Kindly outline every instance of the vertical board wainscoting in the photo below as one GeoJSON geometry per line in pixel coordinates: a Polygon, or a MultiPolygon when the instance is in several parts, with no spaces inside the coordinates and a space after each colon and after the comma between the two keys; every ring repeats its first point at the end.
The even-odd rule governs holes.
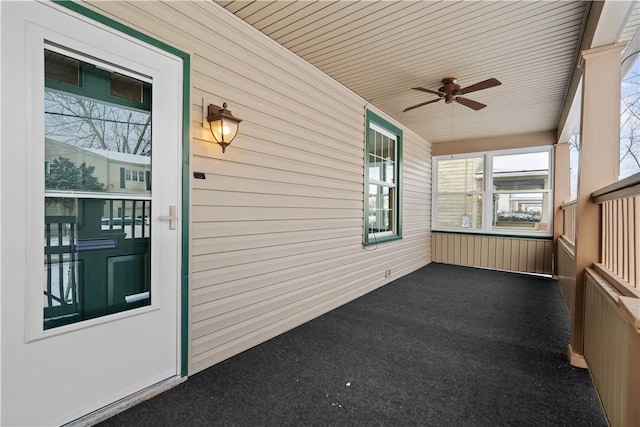
{"type": "Polygon", "coordinates": [[[553,243],[551,239],[539,239],[519,237],[495,236],[472,234],[437,232],[432,232],[432,261],[437,262],[458,265],[528,273],[547,274],[552,274],[553,243]]]}
{"type": "Polygon", "coordinates": [[[640,330],[637,317],[632,320],[621,304],[620,298],[624,298],[613,286],[592,269],[587,269],[585,279],[584,344],[584,355],[611,426],[640,426],[640,406],[637,401],[640,397],[640,330]]]}

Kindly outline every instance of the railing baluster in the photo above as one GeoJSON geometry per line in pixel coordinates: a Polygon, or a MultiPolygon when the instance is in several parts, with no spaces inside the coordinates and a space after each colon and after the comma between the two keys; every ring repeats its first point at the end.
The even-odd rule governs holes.
{"type": "Polygon", "coordinates": [[[611,202],[611,214],[610,219],[611,223],[610,235],[611,246],[610,250],[611,256],[611,260],[609,266],[614,272],[616,269],[616,264],[617,260],[616,255],[616,248],[617,228],[618,224],[617,217],[617,208],[616,210],[617,201],[611,202]]]}
{"type": "Polygon", "coordinates": [[[620,200],[614,200],[614,224],[613,247],[614,259],[612,265],[614,272],[619,275],[621,269],[620,267],[621,261],[620,256],[621,250],[620,245],[622,234],[622,221],[620,205],[620,200]]]}
{"type": "Polygon", "coordinates": [[[51,269],[52,259],[50,251],[48,250],[51,246],[51,226],[49,223],[45,223],[45,233],[46,245],[45,250],[46,256],[47,278],[47,284],[46,282],[47,290],[47,306],[50,307],[53,305],[52,292],[52,273],[51,269]]]}
{"type": "Polygon", "coordinates": [[[629,198],[627,201],[626,213],[627,217],[627,244],[625,250],[628,257],[627,264],[627,276],[626,280],[633,285],[635,279],[634,264],[634,256],[635,250],[634,246],[635,246],[634,238],[635,228],[634,207],[635,203],[633,198],[629,198]]]}
{"type": "Polygon", "coordinates": [[[629,225],[629,247],[628,251],[629,255],[629,282],[635,285],[636,277],[636,262],[634,262],[636,255],[636,245],[635,236],[638,218],[635,216],[636,196],[629,199],[628,209],[629,225]]]}
{"type": "Polygon", "coordinates": [[[611,253],[613,253],[613,261],[611,265],[611,268],[617,275],[619,270],[618,267],[618,263],[620,259],[620,249],[618,246],[620,231],[619,233],[620,220],[619,216],[620,210],[618,207],[620,201],[615,199],[611,205],[613,211],[611,217],[612,221],[611,226],[611,253]]]}
{"type": "MultiPolygon", "coordinates": [[[[70,268],[69,287],[71,290],[71,303],[74,304],[78,301],[77,297],[76,270],[76,251],[71,249],[70,254],[70,268]]],[[[75,245],[75,223],[70,223],[70,244],[72,241],[75,245]]]]}
{"type": "MultiPolygon", "coordinates": [[[[58,288],[60,304],[64,306],[64,286],[65,282],[64,277],[64,255],[61,250],[58,254],[58,288]]],[[[58,222],[58,248],[64,247],[63,236],[63,224],[58,222]]]]}
{"type": "Polygon", "coordinates": [[[622,266],[621,275],[624,280],[628,281],[629,277],[629,258],[623,255],[626,253],[628,254],[629,242],[629,232],[628,203],[628,199],[621,199],[622,217],[622,241],[621,248],[619,256],[622,261],[622,266]]]}
{"type": "Polygon", "coordinates": [[[109,223],[109,230],[113,230],[114,209],[114,205],[113,200],[109,200],[108,205],[109,213],[108,211],[109,223]]]}
{"type": "Polygon", "coordinates": [[[574,206],[569,212],[569,222],[570,226],[569,230],[570,236],[572,241],[575,242],[576,232],[576,216],[577,206],[574,206]]]}
{"type": "Polygon", "coordinates": [[[142,236],[143,238],[147,237],[146,232],[146,208],[147,206],[146,201],[143,200],[142,203],[142,211],[141,215],[142,221],[142,236]]]}
{"type": "Polygon", "coordinates": [[[131,235],[134,239],[139,236],[136,236],[135,229],[136,229],[135,224],[137,216],[136,205],[136,201],[134,200],[130,202],[132,206],[131,211],[131,235]]]}
{"type": "Polygon", "coordinates": [[[602,207],[606,220],[601,231],[602,234],[601,239],[605,241],[605,245],[606,255],[602,261],[605,265],[610,265],[611,261],[611,252],[610,254],[611,246],[611,229],[610,231],[611,223],[611,206],[608,202],[602,205],[602,207]]]}
{"type": "Polygon", "coordinates": [[[610,211],[610,207],[608,203],[602,204],[602,217],[603,221],[601,229],[602,251],[602,259],[604,263],[608,265],[610,261],[610,241],[609,243],[610,235],[609,226],[610,222],[609,217],[610,211]]]}
{"type": "Polygon", "coordinates": [[[126,237],[126,227],[127,227],[125,219],[127,215],[126,216],[127,208],[127,202],[126,200],[122,200],[121,207],[121,225],[122,223],[121,229],[125,234],[125,239],[126,237]]]}
{"type": "Polygon", "coordinates": [[[568,240],[575,244],[576,213],[577,203],[574,201],[562,205],[561,209],[563,213],[563,236],[568,240]]]}
{"type": "Polygon", "coordinates": [[[640,288],[640,273],[639,269],[640,267],[638,257],[640,257],[640,196],[635,196],[633,199],[634,220],[633,243],[633,253],[630,252],[630,256],[633,261],[633,267],[634,276],[633,283],[636,288],[640,288]]]}
{"type": "Polygon", "coordinates": [[[610,214],[611,207],[609,203],[603,204],[604,214],[605,221],[602,228],[602,239],[605,243],[605,255],[603,258],[603,260],[606,265],[610,265],[611,260],[611,256],[610,252],[611,244],[610,240],[611,238],[611,233],[610,229],[611,225],[610,214]]]}

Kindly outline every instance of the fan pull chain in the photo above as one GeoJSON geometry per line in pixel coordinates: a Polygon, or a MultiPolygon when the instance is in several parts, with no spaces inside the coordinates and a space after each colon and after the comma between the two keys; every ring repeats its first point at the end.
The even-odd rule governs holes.
{"type": "Polygon", "coordinates": [[[451,114],[451,133],[450,138],[452,138],[453,140],[454,134],[454,128],[455,130],[454,123],[454,107],[453,102],[450,106],[451,114]]]}

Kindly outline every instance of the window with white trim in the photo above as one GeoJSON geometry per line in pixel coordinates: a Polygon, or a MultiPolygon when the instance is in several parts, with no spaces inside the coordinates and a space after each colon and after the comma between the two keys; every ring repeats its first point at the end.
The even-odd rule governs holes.
{"type": "MultiPolygon", "coordinates": [[[[626,49],[632,51],[623,60],[622,66],[623,70],[623,78],[621,84],[621,105],[620,128],[620,159],[619,180],[640,172],[640,58],[640,54],[632,49],[626,49]]],[[[635,35],[636,47],[639,45],[640,33],[635,35]]]]}
{"type": "Polygon", "coordinates": [[[402,131],[398,128],[370,111],[367,111],[366,160],[365,188],[367,192],[365,196],[365,223],[364,244],[373,244],[401,238],[400,201],[401,154],[402,140],[402,131]]]}
{"type": "Polygon", "coordinates": [[[516,235],[547,236],[552,233],[552,152],[549,146],[528,149],[496,151],[459,155],[438,156],[433,158],[434,183],[433,188],[433,231],[446,231],[516,235]]]}

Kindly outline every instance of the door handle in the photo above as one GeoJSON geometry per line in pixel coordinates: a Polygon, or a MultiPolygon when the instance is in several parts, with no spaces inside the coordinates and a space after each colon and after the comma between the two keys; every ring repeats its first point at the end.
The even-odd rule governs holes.
{"type": "Polygon", "coordinates": [[[175,230],[177,225],[177,222],[178,218],[176,214],[177,210],[175,205],[170,205],[169,208],[169,216],[161,216],[160,215],[159,220],[164,221],[169,221],[169,229],[171,230],[175,230]]]}

